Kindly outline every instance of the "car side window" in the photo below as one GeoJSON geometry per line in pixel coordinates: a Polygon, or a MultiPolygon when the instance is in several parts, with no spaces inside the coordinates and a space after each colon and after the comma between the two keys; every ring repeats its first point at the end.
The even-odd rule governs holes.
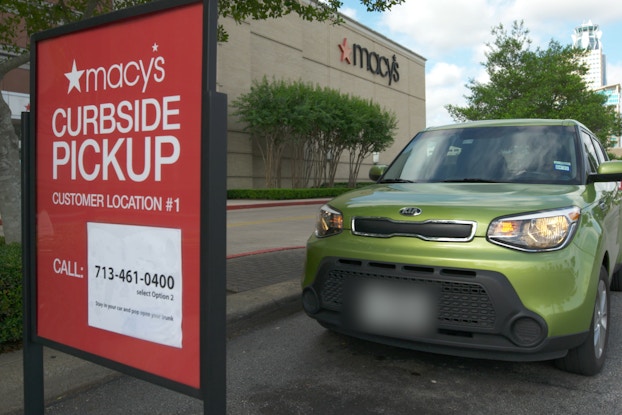
{"type": "Polygon", "coordinates": [[[608,157],[601,143],[597,138],[593,137],[592,136],[592,140],[594,148],[595,148],[599,164],[605,161],[608,161],[608,157]]]}
{"type": "Polygon", "coordinates": [[[593,143],[591,136],[585,131],[581,130],[581,138],[583,145],[585,149],[587,161],[586,166],[588,174],[592,173],[596,173],[599,163],[597,154],[595,149],[593,143]]]}

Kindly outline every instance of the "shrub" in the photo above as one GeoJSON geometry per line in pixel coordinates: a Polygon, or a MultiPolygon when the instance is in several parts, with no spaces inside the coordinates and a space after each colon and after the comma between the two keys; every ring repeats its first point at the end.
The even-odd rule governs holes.
{"type": "Polygon", "coordinates": [[[17,342],[22,339],[22,319],[23,315],[22,298],[22,264],[21,245],[16,243],[6,244],[4,238],[0,238],[0,350],[5,344],[17,342]]]}
{"type": "MultiPolygon", "coordinates": [[[[226,196],[230,199],[253,199],[276,200],[306,199],[317,198],[332,198],[354,189],[344,186],[343,187],[309,188],[291,189],[287,188],[267,189],[229,189],[226,196]]],[[[372,183],[364,183],[358,186],[359,188],[372,183]]]]}

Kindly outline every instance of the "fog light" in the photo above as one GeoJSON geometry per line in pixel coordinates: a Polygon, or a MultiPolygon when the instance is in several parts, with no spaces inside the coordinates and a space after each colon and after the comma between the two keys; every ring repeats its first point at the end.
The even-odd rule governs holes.
{"type": "Polygon", "coordinates": [[[525,347],[534,346],[542,341],[546,334],[546,330],[539,322],[532,318],[528,317],[520,317],[512,323],[511,329],[513,340],[517,345],[525,347]]]}
{"type": "Polygon", "coordinates": [[[309,314],[316,314],[320,310],[319,299],[315,291],[311,288],[306,288],[303,292],[302,298],[303,306],[304,310],[309,314]]]}

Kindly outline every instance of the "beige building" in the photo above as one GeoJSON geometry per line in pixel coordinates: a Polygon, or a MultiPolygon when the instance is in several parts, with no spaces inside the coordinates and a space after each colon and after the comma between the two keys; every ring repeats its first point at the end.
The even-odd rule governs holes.
{"type": "MultiPolygon", "coordinates": [[[[249,92],[253,80],[260,80],[265,76],[269,79],[278,79],[308,82],[374,101],[387,110],[394,112],[398,121],[398,128],[393,146],[378,156],[379,163],[388,163],[416,132],[424,128],[426,123],[425,102],[425,59],[417,54],[348,18],[343,25],[303,21],[296,16],[238,24],[226,18],[223,23],[230,36],[228,42],[218,45],[218,90],[227,94],[231,112],[231,104],[239,95],[249,92]]],[[[263,162],[258,151],[254,151],[248,135],[243,131],[244,126],[230,114],[228,122],[228,188],[264,188],[264,175],[263,162]]],[[[347,156],[342,156],[342,162],[336,178],[336,182],[347,181],[348,171],[346,163],[347,156]]],[[[366,179],[372,157],[360,170],[360,179],[366,179]]],[[[283,188],[290,185],[287,174],[288,167],[285,161],[283,169],[283,188]]]]}
{"type": "MultiPolygon", "coordinates": [[[[304,21],[294,14],[283,18],[237,24],[232,19],[220,19],[229,34],[229,41],[218,46],[217,89],[227,94],[231,112],[231,103],[241,94],[249,92],[253,80],[272,79],[308,82],[374,101],[395,114],[399,123],[393,147],[378,155],[379,163],[388,163],[414,134],[425,127],[425,59],[411,51],[346,17],[343,25],[304,21]]],[[[228,188],[261,188],[265,186],[263,161],[258,150],[253,148],[248,134],[243,131],[244,127],[233,115],[228,116],[228,188]]],[[[28,81],[29,67],[25,65],[6,76],[0,86],[3,98],[11,105],[14,123],[18,129],[21,112],[29,108],[28,81]]],[[[347,182],[348,176],[347,155],[343,155],[336,182],[347,182]]],[[[289,166],[286,160],[283,166],[282,187],[291,187],[291,179],[288,175],[289,166]]],[[[366,180],[372,157],[360,168],[360,180],[366,180]]]]}

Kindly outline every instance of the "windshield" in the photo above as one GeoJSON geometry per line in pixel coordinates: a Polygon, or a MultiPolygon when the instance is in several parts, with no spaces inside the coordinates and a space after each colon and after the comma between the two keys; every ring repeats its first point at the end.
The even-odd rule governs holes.
{"type": "Polygon", "coordinates": [[[381,182],[485,182],[571,184],[581,184],[580,165],[581,161],[577,159],[576,134],[574,127],[568,126],[511,126],[507,127],[477,127],[426,131],[417,135],[400,154],[384,175],[381,182]]]}

